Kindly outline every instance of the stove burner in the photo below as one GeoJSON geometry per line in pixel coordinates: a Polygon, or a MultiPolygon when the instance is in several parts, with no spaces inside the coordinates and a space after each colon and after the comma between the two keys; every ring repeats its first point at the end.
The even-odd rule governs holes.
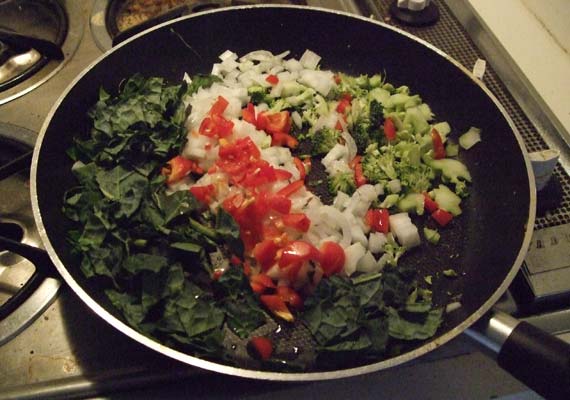
{"type": "Polygon", "coordinates": [[[10,33],[26,36],[33,39],[39,39],[50,42],[59,46],[63,43],[67,33],[67,15],[61,4],[57,1],[47,0],[39,1],[9,0],[0,2],[0,44],[0,63],[0,91],[6,90],[31,76],[44,66],[50,59],[44,54],[40,54],[41,48],[30,48],[30,42],[18,37],[14,40],[9,39],[10,33]]]}
{"type": "MultiPolygon", "coordinates": [[[[38,316],[42,313],[55,297],[60,285],[59,281],[48,276],[55,272],[50,270],[51,264],[46,252],[38,248],[40,242],[32,215],[29,195],[28,174],[24,172],[28,168],[29,162],[16,172],[3,174],[7,177],[0,180],[0,196],[11,200],[0,204],[0,345],[11,339],[24,329],[38,316]]],[[[6,124],[0,123],[0,169],[29,151],[35,140],[35,134],[25,129],[6,124]]]]}

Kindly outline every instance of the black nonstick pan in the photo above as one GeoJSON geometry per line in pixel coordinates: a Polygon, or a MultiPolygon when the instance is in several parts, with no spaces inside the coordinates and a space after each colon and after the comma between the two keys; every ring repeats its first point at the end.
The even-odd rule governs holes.
{"type": "MultiPolygon", "coordinates": [[[[32,167],[32,200],[36,221],[49,256],[67,283],[88,306],[118,330],[160,353],[197,367],[243,377],[276,380],[314,380],[346,377],[387,368],[412,360],[444,344],[463,332],[486,314],[508,287],[523,261],[533,230],[536,198],[533,177],[522,139],[498,102],[484,86],[457,63],[435,48],[405,33],[371,20],[346,14],[302,7],[256,6],[223,9],[197,14],[160,25],[133,37],[102,56],[78,77],[61,97],[46,120],[35,148],[32,167]],[[86,280],[66,241],[66,234],[71,226],[61,212],[64,192],[75,184],[71,169],[72,162],[65,154],[74,136],[87,133],[90,128],[87,111],[97,100],[99,86],[111,90],[117,88],[122,80],[136,73],[148,76],[162,76],[173,82],[180,81],[184,74],[207,73],[219,55],[227,49],[241,55],[257,49],[266,49],[276,53],[288,50],[297,58],[308,48],[323,57],[323,67],[356,75],[385,71],[389,81],[397,85],[407,85],[430,105],[438,118],[463,131],[473,125],[482,129],[483,141],[462,156],[473,177],[472,188],[459,223],[444,234],[445,245],[436,249],[425,247],[411,253],[406,262],[423,266],[422,273],[427,274],[436,259],[438,269],[456,268],[462,275],[457,279],[442,280],[433,293],[446,301],[445,294],[461,294],[461,306],[446,315],[445,322],[434,338],[414,345],[398,356],[369,363],[347,364],[345,368],[294,373],[271,372],[207,361],[165,346],[130,328],[109,302],[95,282],[86,280]]],[[[568,378],[568,348],[563,346],[552,353],[537,351],[533,362],[540,362],[559,379],[568,378]],[[557,354],[554,360],[544,354],[557,354]]],[[[520,341],[510,350],[516,355],[525,354],[520,341]]],[[[544,342],[530,334],[529,343],[535,344],[544,342]]],[[[520,368],[521,361],[514,361],[514,368],[520,368]]]]}

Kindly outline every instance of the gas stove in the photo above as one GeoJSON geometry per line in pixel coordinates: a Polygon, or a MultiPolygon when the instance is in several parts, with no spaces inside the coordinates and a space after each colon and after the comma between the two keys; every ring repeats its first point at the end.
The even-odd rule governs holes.
{"type": "MultiPolygon", "coordinates": [[[[179,397],[186,395],[217,397],[268,398],[297,396],[306,397],[374,397],[379,387],[386,397],[411,398],[441,397],[470,398],[500,397],[523,393],[530,398],[538,398],[523,385],[504,372],[467,337],[462,336],[411,364],[347,381],[306,383],[297,385],[253,382],[214,374],[189,367],[148,350],[115,330],[95,315],[56,276],[46,278],[37,284],[38,290],[13,313],[0,319],[0,399],[17,398],[65,398],[101,395],[133,398],[143,396],[179,397]],[[403,393],[399,383],[405,379],[408,390],[403,393]]],[[[561,153],[548,185],[538,194],[539,208],[533,241],[525,265],[509,291],[496,306],[565,339],[570,339],[570,271],[567,255],[570,248],[570,182],[567,165],[569,150],[563,138],[544,132],[544,109],[527,99],[522,107],[520,86],[515,76],[504,77],[509,63],[507,55],[492,50],[492,45],[480,38],[491,35],[469,7],[458,9],[457,2],[432,1],[438,8],[438,20],[434,25],[409,26],[402,23],[390,11],[391,0],[331,1],[282,2],[329,8],[362,15],[395,25],[433,44],[470,69],[487,64],[481,79],[497,97],[523,136],[528,152],[541,152],[553,147],[561,153]],[[536,120],[542,121],[538,129],[536,120]]],[[[4,164],[30,150],[51,106],[75,76],[111,46],[119,25],[109,28],[109,0],[97,0],[85,2],[45,0],[46,4],[56,3],[64,9],[67,17],[67,35],[60,44],[65,56],[63,60],[45,60],[36,72],[12,85],[0,94],[0,161],[4,164]]],[[[33,222],[27,184],[27,173],[25,169],[0,182],[0,234],[29,245],[41,247],[33,222]]],[[[0,304],[5,304],[34,273],[34,265],[10,252],[0,250],[0,304]]],[[[210,2],[209,7],[230,6],[238,2],[210,2]]]]}

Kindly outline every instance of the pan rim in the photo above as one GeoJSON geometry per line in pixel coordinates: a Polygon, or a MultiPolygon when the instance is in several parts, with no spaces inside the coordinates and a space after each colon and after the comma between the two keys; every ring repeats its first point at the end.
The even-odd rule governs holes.
{"type": "Polygon", "coordinates": [[[32,211],[41,240],[52,261],[64,280],[91,310],[116,329],[149,348],[188,365],[219,373],[247,378],[275,381],[311,381],[337,379],[360,375],[378,371],[396,366],[417,358],[452,340],[468,328],[489,311],[511,284],[524,260],[531,241],[536,213],[536,189],[533,172],[527,150],[521,135],[505,109],[492,92],[466,68],[446,53],[426,41],[400,29],[372,19],[345,12],[316,7],[289,5],[249,5],[221,8],[184,16],[158,25],[136,35],[101,55],[78,74],[62,93],[52,107],[45,120],[38,135],[33,154],[30,177],[32,211]],[[521,247],[511,269],[501,284],[479,308],[459,324],[442,335],[413,350],[392,358],[354,368],[317,372],[273,372],[240,368],[201,359],[166,346],[140,333],[117,318],[95,301],[71,275],[57,254],[47,234],[40,211],[37,189],[37,169],[41,148],[49,125],[60,105],[77,83],[105,58],[129,43],[148,33],[183,20],[200,17],[207,14],[231,12],[258,8],[287,9],[301,9],[340,15],[380,26],[385,29],[389,29],[425,46],[458,68],[478,86],[491,100],[508,124],[514,134],[522,154],[526,168],[530,192],[528,220],[525,227],[525,232],[521,247]]]}

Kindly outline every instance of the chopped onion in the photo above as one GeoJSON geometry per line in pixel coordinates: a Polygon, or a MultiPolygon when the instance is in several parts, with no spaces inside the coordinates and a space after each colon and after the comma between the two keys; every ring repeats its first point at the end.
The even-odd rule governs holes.
{"type": "Polygon", "coordinates": [[[359,260],[365,255],[366,251],[365,247],[360,243],[357,242],[345,249],[345,259],[344,272],[349,276],[353,274],[356,270],[357,265],[359,260]]]}
{"type": "Polygon", "coordinates": [[[337,226],[341,228],[342,232],[342,240],[340,241],[339,245],[344,248],[348,247],[352,241],[352,237],[351,228],[345,216],[340,211],[335,208],[331,206],[322,206],[321,209],[321,214],[324,218],[328,218],[327,222],[334,222],[337,226]]]}
{"type": "Polygon", "coordinates": [[[375,200],[378,196],[376,191],[373,185],[368,184],[364,184],[357,189],[357,191],[362,198],[363,200],[371,202],[375,200]]]}
{"type": "Polygon", "coordinates": [[[333,202],[333,206],[341,211],[343,211],[350,199],[349,195],[343,192],[339,191],[336,196],[333,202]]]}
{"type": "Polygon", "coordinates": [[[307,49],[303,54],[299,60],[300,64],[305,68],[313,70],[315,70],[321,60],[321,57],[312,51],[307,49]]]}
{"type": "MultiPolygon", "coordinates": [[[[344,140],[348,150],[348,160],[352,160],[356,157],[357,153],[357,147],[355,142],[352,136],[347,132],[345,127],[343,127],[343,131],[341,132],[341,136],[344,140]]],[[[341,126],[344,122],[342,118],[339,119],[341,126]]]]}
{"type": "Polygon", "coordinates": [[[398,242],[404,247],[409,248],[419,245],[421,242],[420,236],[417,227],[412,223],[410,218],[407,213],[397,213],[399,214],[390,215],[389,219],[390,227],[391,231],[395,236],[398,242]]]}
{"type": "Polygon", "coordinates": [[[332,71],[328,71],[314,70],[305,69],[305,70],[300,71],[300,75],[299,82],[308,86],[314,89],[318,92],[324,96],[327,96],[335,84],[334,79],[334,75],[332,71]]]}
{"type": "Polygon", "coordinates": [[[378,266],[376,260],[370,251],[367,251],[358,261],[356,266],[356,270],[362,272],[366,273],[373,272],[377,272],[378,268],[378,266]]]}
{"type": "Polygon", "coordinates": [[[474,127],[470,127],[468,131],[463,134],[459,137],[459,143],[461,147],[467,150],[474,146],[477,143],[481,141],[481,134],[480,136],[481,129],[474,127]]]}
{"type": "Polygon", "coordinates": [[[387,242],[387,238],[385,234],[381,232],[373,232],[369,234],[368,243],[368,248],[373,254],[377,254],[383,252],[384,248],[384,246],[387,242]]]}

